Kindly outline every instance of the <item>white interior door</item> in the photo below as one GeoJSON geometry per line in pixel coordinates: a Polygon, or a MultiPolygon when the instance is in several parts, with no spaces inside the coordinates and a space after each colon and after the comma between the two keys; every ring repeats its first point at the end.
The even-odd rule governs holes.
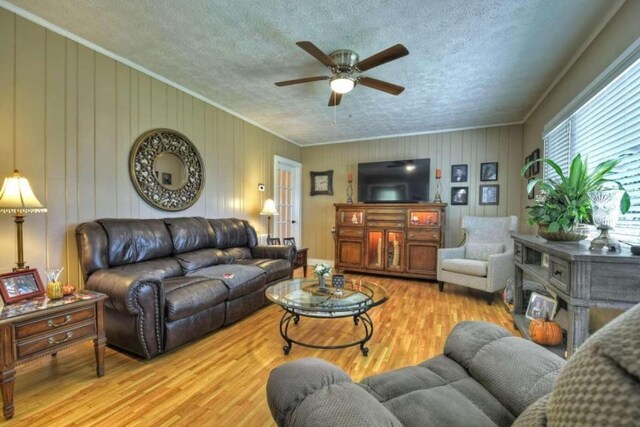
{"type": "Polygon", "coordinates": [[[298,247],[302,247],[301,236],[301,168],[301,164],[286,158],[278,156],[274,156],[274,199],[279,215],[273,217],[274,223],[273,232],[273,236],[281,238],[290,237],[294,237],[298,247]]]}

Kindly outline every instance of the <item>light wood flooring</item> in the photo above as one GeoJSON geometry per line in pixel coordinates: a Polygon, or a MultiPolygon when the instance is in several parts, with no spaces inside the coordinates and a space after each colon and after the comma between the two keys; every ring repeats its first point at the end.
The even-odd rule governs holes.
{"type": "MultiPolygon", "coordinates": [[[[84,425],[115,426],[119,425],[274,426],[266,401],[265,387],[270,370],[286,362],[305,357],[320,357],[338,365],[358,381],[366,376],[417,363],[441,353],[448,333],[456,323],[465,320],[485,320],[499,324],[513,332],[512,321],[503,304],[496,297],[492,306],[487,305],[482,293],[448,284],[442,294],[435,283],[368,276],[386,288],[390,296],[386,303],[369,311],[376,329],[369,344],[369,357],[363,357],[358,347],[336,350],[314,350],[294,345],[290,355],[284,356],[282,350],[283,342],[277,329],[282,312],[278,306],[270,305],[237,323],[208,335],[173,352],[148,361],[135,358],[108,347],[105,361],[106,373],[103,378],[96,378],[92,343],[87,343],[59,352],[56,357],[45,357],[17,367],[15,393],[15,418],[4,425],[50,426],[55,425],[84,425]]],[[[316,320],[303,318],[297,328],[300,337],[326,344],[348,339],[354,333],[363,331],[355,328],[351,319],[316,320]]]]}

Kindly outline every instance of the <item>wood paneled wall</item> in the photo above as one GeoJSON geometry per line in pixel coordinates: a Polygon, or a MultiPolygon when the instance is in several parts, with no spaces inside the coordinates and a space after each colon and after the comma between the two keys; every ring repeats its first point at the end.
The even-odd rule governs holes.
{"type": "Polygon", "coordinates": [[[447,206],[446,246],[456,246],[461,240],[460,224],[463,215],[492,216],[521,215],[521,194],[524,190],[524,182],[519,175],[519,170],[523,163],[522,149],[523,141],[523,129],[521,125],[506,126],[414,136],[371,140],[365,141],[304,147],[302,151],[303,177],[303,241],[309,248],[309,257],[315,259],[334,260],[334,249],[331,229],[334,224],[334,203],[346,201],[347,174],[351,172],[354,176],[354,202],[357,198],[357,164],[363,162],[431,158],[431,177],[429,194],[432,200],[435,193],[435,168],[442,168],[442,201],[450,203],[450,170],[452,164],[468,164],[468,183],[459,183],[459,186],[469,186],[469,204],[465,206],[447,206]],[[334,196],[310,196],[310,171],[321,171],[334,169],[334,196]],[[482,206],[478,205],[480,184],[500,184],[499,206],[482,206]],[[498,182],[480,182],[480,163],[499,162],[498,182]]]}
{"type": "MultiPolygon", "coordinates": [[[[75,284],[82,282],[77,258],[74,230],[78,223],[104,217],[156,218],[170,216],[239,217],[248,219],[261,231],[266,230],[266,219],[258,215],[263,199],[273,194],[273,155],[278,155],[300,161],[301,151],[299,147],[153,78],[0,8],[0,177],[9,175],[15,167],[29,179],[38,199],[48,208],[48,214],[27,214],[24,226],[25,259],[33,267],[63,265],[65,270],[63,279],[75,284]],[[137,136],[150,128],[166,127],[178,130],[188,136],[198,148],[205,162],[206,180],[204,191],[197,203],[185,211],[170,213],[154,209],[139,198],[129,179],[128,160],[130,148],[137,136]],[[267,185],[266,193],[259,193],[256,185],[261,182],[267,185]]],[[[11,215],[0,215],[0,271],[9,271],[16,259],[15,226],[11,215]]]]}

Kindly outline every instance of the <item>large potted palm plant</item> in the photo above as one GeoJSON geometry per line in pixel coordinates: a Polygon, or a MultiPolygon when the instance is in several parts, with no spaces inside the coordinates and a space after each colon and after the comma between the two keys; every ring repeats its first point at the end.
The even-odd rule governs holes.
{"type": "Polygon", "coordinates": [[[587,159],[579,154],[572,160],[568,176],[564,174],[561,168],[549,158],[537,159],[524,165],[520,174],[524,176],[528,168],[536,162],[544,162],[554,169],[558,176],[547,181],[537,178],[530,181],[527,186],[528,194],[537,186],[540,190],[539,194],[535,199],[533,206],[529,206],[529,225],[538,224],[538,234],[547,240],[566,241],[582,240],[588,236],[588,229],[585,224],[592,224],[592,207],[588,193],[601,190],[605,185],[612,185],[624,191],[620,204],[620,210],[624,215],[630,208],[630,197],[620,182],[606,178],[619,163],[621,159],[608,160],[598,164],[590,174],[587,159]]]}

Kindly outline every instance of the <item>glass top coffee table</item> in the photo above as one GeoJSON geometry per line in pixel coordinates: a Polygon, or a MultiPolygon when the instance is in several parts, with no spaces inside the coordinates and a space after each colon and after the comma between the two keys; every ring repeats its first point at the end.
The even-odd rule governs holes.
{"type": "Polygon", "coordinates": [[[280,333],[286,343],[283,349],[285,355],[289,354],[293,343],[306,347],[324,349],[336,349],[359,345],[364,356],[368,356],[368,349],[365,345],[373,335],[373,323],[367,312],[372,308],[385,302],[388,297],[385,289],[377,284],[362,280],[346,280],[344,287],[340,289],[328,286],[325,292],[319,288],[317,279],[293,279],[280,282],[269,287],[266,292],[267,299],[281,306],[285,311],[280,321],[280,333]],[[361,324],[364,328],[364,335],[362,339],[344,344],[326,346],[303,342],[291,338],[288,334],[290,323],[299,324],[300,316],[326,319],[352,317],[355,325],[361,324]]]}

